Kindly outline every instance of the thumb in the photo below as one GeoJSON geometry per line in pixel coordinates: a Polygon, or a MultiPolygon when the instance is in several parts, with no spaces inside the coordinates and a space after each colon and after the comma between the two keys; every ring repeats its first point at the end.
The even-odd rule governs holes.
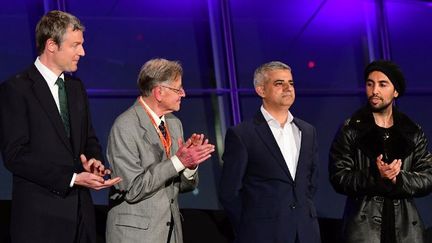
{"type": "Polygon", "coordinates": [[[178,138],[177,143],[178,141],[178,146],[179,148],[183,146],[183,142],[182,138],[178,138]]]}
{"type": "Polygon", "coordinates": [[[86,163],[87,161],[87,159],[85,155],[83,154],[81,154],[80,157],[82,163],[86,163]]]}

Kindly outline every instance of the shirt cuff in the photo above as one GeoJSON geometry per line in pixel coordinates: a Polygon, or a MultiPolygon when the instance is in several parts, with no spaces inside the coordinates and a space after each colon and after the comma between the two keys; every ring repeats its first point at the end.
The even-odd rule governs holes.
{"type": "Polygon", "coordinates": [[[183,175],[189,180],[195,179],[194,178],[194,176],[197,171],[198,167],[198,166],[194,169],[189,169],[184,166],[175,154],[172,158],[171,156],[171,160],[177,172],[179,172],[183,171],[183,175]]]}
{"type": "Polygon", "coordinates": [[[75,173],[74,173],[70,183],[70,185],[71,189],[74,185],[76,178],[77,174],[75,173]]]}
{"type": "Polygon", "coordinates": [[[181,162],[176,155],[175,155],[171,157],[171,160],[177,172],[180,172],[185,169],[185,167],[181,162]]]}
{"type": "Polygon", "coordinates": [[[198,167],[197,165],[195,169],[191,169],[185,168],[184,172],[183,170],[183,175],[189,180],[193,180],[194,178],[195,173],[197,172],[198,167]]]}

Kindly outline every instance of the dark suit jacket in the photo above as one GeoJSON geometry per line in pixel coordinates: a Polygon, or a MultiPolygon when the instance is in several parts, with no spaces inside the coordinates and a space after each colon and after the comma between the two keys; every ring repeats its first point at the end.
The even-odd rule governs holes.
{"type": "Polygon", "coordinates": [[[316,190],[317,162],[317,141],[315,128],[302,120],[294,118],[294,122],[301,131],[301,146],[295,180],[291,176],[285,161],[271,130],[260,111],[259,110],[254,119],[243,122],[235,127],[228,129],[225,140],[225,150],[223,156],[224,162],[219,194],[220,200],[225,209],[236,231],[236,242],[294,243],[297,235],[300,242],[311,243],[320,242],[320,237],[316,211],[312,200],[316,190]]]}
{"type": "Polygon", "coordinates": [[[89,158],[94,157],[102,160],[100,146],[93,129],[89,112],[88,100],[85,89],[81,81],[65,74],[65,82],[68,99],[71,129],[71,139],[67,137],[60,115],[52,95],[46,82],[34,65],[25,71],[2,83],[0,87],[0,145],[5,167],[13,173],[13,182],[11,224],[11,233],[12,241],[21,243],[30,242],[73,242],[76,230],[78,207],[81,211],[88,228],[94,236],[92,240],[96,239],[94,212],[91,196],[88,189],[76,186],[70,189],[69,185],[74,172],[78,173],[83,170],[79,157],[82,152],[89,158]]]}

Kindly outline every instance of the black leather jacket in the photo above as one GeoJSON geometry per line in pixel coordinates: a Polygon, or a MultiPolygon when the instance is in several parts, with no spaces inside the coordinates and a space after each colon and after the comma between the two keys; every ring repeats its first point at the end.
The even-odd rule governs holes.
{"type": "Polygon", "coordinates": [[[432,189],[432,156],[427,149],[427,140],[421,128],[393,106],[394,133],[397,138],[397,144],[395,144],[395,155],[402,160],[402,167],[395,184],[380,177],[375,162],[380,153],[377,149],[379,139],[375,129],[375,123],[372,113],[367,106],[358,111],[349,119],[345,123],[335,138],[330,150],[329,171],[330,181],[337,192],[348,196],[344,214],[344,242],[355,242],[380,243],[382,212],[384,197],[393,199],[395,213],[396,235],[397,242],[412,242],[421,243],[425,241],[424,226],[416,208],[413,198],[428,195],[432,189]]]}

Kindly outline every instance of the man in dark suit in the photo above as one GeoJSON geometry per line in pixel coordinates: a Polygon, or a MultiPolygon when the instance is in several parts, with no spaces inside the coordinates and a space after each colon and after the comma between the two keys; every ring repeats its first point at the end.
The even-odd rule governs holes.
{"type": "Polygon", "coordinates": [[[31,242],[96,242],[94,210],[90,193],[88,188],[99,189],[105,188],[117,183],[120,178],[106,180],[102,177],[110,172],[101,163],[101,149],[92,126],[87,95],[82,81],[64,73],[76,71],[79,58],[84,55],[83,42],[84,27],[75,16],[59,11],[51,11],[41,18],[36,28],[36,43],[39,55],[32,66],[3,83],[0,87],[0,147],[6,168],[13,173],[13,182],[11,224],[11,241],[20,243],[31,242]]]}
{"type": "Polygon", "coordinates": [[[234,227],[237,242],[294,243],[311,243],[320,242],[320,235],[316,211],[313,200],[316,189],[317,163],[317,141],[315,129],[312,125],[292,116],[289,110],[295,99],[294,84],[290,67],[280,62],[269,62],[256,69],[254,77],[254,84],[256,92],[262,99],[262,105],[260,110],[252,120],[245,121],[235,127],[228,129],[225,140],[224,162],[219,194],[220,200],[234,227]]]}

